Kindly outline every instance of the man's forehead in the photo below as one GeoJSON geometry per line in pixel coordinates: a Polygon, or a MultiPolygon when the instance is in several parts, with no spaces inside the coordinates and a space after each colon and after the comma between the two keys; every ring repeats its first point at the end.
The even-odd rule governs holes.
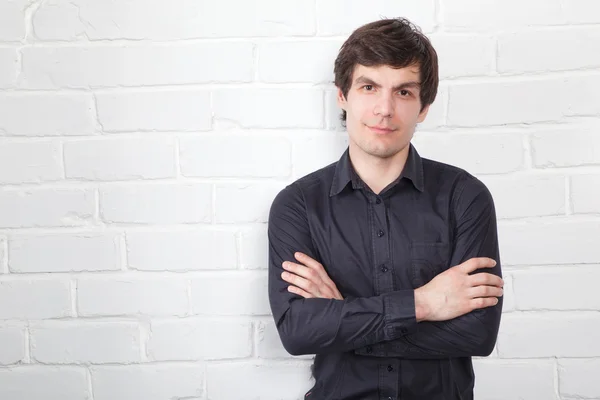
{"type": "Polygon", "coordinates": [[[411,78],[418,77],[420,72],[419,66],[414,64],[404,67],[398,68],[386,65],[368,66],[357,64],[354,69],[352,80],[354,83],[360,77],[372,79],[375,79],[380,76],[392,77],[402,81],[409,77],[411,78]]]}

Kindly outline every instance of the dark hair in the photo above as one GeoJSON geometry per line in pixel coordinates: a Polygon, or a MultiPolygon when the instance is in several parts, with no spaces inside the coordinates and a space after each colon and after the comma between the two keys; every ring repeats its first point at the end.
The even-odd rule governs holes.
{"type": "MultiPolygon", "coordinates": [[[[352,81],[353,72],[357,64],[368,66],[375,66],[386,65],[396,68],[402,68],[414,65],[419,65],[421,87],[420,94],[421,110],[434,102],[437,92],[439,80],[438,73],[438,61],[437,54],[428,38],[422,33],[420,29],[405,18],[378,20],[362,26],[355,30],[343,44],[335,61],[334,67],[335,85],[340,88],[344,96],[347,97],[352,81]]],[[[341,121],[345,126],[346,112],[342,110],[341,121]]]]}

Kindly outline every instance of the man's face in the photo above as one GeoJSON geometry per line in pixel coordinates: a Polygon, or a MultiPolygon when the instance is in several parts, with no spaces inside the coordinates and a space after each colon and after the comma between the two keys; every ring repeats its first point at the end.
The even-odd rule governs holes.
{"type": "Polygon", "coordinates": [[[406,148],[412,138],[417,124],[425,119],[429,107],[425,107],[421,112],[419,71],[418,66],[414,66],[398,69],[387,66],[368,67],[361,65],[357,65],[354,71],[350,88],[346,99],[338,87],[338,105],[347,112],[346,127],[349,135],[350,145],[356,147],[360,151],[379,158],[389,158],[406,148]]]}

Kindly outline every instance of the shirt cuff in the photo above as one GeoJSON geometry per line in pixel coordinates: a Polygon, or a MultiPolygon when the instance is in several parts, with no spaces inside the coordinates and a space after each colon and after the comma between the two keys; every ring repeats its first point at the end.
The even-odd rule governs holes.
{"type": "Polygon", "coordinates": [[[383,294],[384,316],[384,332],[386,340],[393,340],[412,333],[417,330],[414,290],[401,290],[383,294]]]}

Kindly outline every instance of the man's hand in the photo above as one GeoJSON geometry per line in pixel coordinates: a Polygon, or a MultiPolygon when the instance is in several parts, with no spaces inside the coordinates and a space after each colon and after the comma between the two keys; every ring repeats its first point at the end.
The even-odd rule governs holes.
{"type": "Polygon", "coordinates": [[[342,300],[344,299],[338,290],[334,282],[330,279],[322,265],[318,262],[305,254],[297,252],[294,256],[301,264],[286,261],[281,265],[287,272],[282,272],[282,279],[292,285],[288,287],[288,291],[299,295],[305,298],[322,298],[342,300]]]}
{"type": "Polygon", "coordinates": [[[468,313],[474,310],[497,305],[499,297],[503,295],[503,280],[496,275],[485,273],[469,274],[481,268],[492,268],[496,265],[495,261],[489,258],[472,258],[459,265],[452,267],[438,275],[425,285],[415,290],[415,300],[417,321],[445,321],[468,313]]]}

